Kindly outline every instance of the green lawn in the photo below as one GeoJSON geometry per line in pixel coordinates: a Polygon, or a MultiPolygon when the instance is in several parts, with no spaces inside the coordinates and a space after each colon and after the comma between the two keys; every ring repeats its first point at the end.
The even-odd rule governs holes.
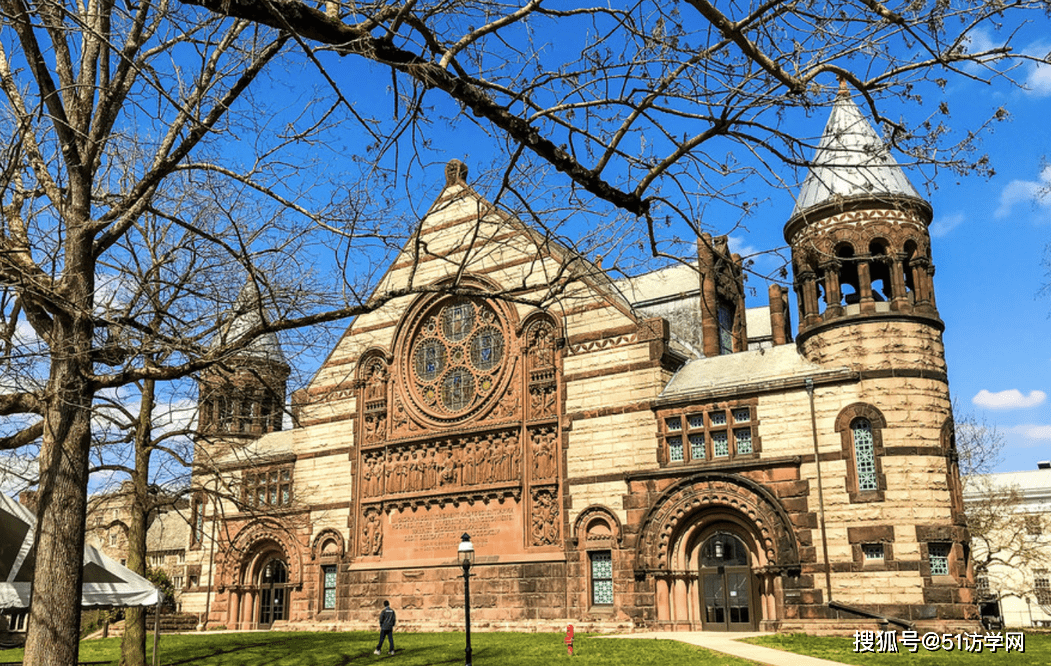
{"type": "Polygon", "coordinates": [[[1042,665],[1051,666],[1051,637],[1047,634],[1026,634],[1024,641],[1025,653],[1006,652],[1001,648],[994,654],[985,649],[980,653],[939,650],[932,652],[920,647],[916,653],[911,653],[899,645],[899,653],[857,653],[853,652],[854,642],[853,638],[813,637],[802,634],[783,634],[745,639],[750,643],[850,664],[869,666],[880,666],[896,664],[916,664],[920,666],[962,665],[971,664],[989,666],[1042,665]]]}
{"type": "MultiPolygon", "coordinates": [[[[163,635],[160,641],[161,664],[168,666],[185,664],[223,666],[339,666],[351,664],[383,664],[387,666],[453,666],[464,664],[464,633],[395,633],[397,653],[394,657],[372,655],[378,632],[318,633],[296,632],[255,632],[225,634],[163,635]]],[[[481,666],[548,666],[560,662],[577,666],[668,666],[749,665],[749,662],[673,641],[649,640],[604,639],[587,635],[578,635],[575,642],[575,656],[570,663],[561,633],[472,633],[473,662],[481,666]]],[[[119,659],[120,639],[85,640],[80,644],[81,661],[109,661],[115,665],[119,659]]],[[[17,662],[23,657],[20,650],[0,651],[0,662],[17,662]]]]}

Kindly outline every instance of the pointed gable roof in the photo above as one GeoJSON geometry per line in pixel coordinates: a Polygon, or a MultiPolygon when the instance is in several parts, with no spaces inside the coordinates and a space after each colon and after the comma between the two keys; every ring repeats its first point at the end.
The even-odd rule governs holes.
{"type": "Polygon", "coordinates": [[[891,154],[887,145],[864,116],[842,84],[807,176],[803,184],[791,217],[822,205],[855,198],[904,197],[923,200],[891,154]]]}

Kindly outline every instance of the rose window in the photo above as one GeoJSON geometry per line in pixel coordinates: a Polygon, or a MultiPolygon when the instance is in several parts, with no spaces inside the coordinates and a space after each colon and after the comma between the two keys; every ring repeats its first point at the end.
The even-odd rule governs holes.
{"type": "Polygon", "coordinates": [[[417,395],[427,408],[450,416],[458,415],[477,405],[491,395],[504,359],[505,340],[494,311],[484,304],[467,301],[453,301],[431,311],[425,318],[417,333],[410,363],[417,395]]]}

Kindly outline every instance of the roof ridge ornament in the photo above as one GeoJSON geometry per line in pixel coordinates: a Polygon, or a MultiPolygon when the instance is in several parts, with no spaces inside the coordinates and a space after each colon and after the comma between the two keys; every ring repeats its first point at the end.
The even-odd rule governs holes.
{"type": "Polygon", "coordinates": [[[837,95],[837,99],[850,99],[852,96],[848,84],[847,80],[843,76],[839,76],[838,79],[839,85],[837,95]]]}
{"type": "Polygon", "coordinates": [[[468,168],[465,163],[457,159],[452,159],[446,165],[445,169],[446,187],[459,183],[466,184],[468,173],[468,168]]]}

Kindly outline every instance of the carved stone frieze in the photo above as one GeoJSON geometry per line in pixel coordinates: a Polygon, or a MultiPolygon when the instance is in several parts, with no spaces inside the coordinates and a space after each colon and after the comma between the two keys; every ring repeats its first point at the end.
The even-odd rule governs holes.
{"type": "Polygon", "coordinates": [[[553,426],[529,429],[531,452],[533,464],[532,476],[534,480],[542,480],[554,478],[557,472],[557,468],[555,456],[556,450],[557,429],[553,426]]]}
{"type": "Polygon", "coordinates": [[[363,453],[361,479],[363,496],[369,498],[394,495],[445,492],[464,487],[512,483],[521,478],[522,443],[519,429],[505,429],[453,437],[363,453]]]}
{"type": "Polygon", "coordinates": [[[383,530],[380,522],[378,509],[371,508],[366,510],[363,519],[362,537],[361,546],[361,554],[367,556],[377,556],[382,555],[383,530]]]}
{"type": "Polygon", "coordinates": [[[532,497],[531,542],[534,546],[558,545],[559,539],[560,513],[558,503],[557,489],[542,488],[533,490],[532,497]]]}
{"type": "Polygon", "coordinates": [[[530,418],[542,418],[554,416],[556,413],[556,406],[557,388],[554,382],[541,384],[534,384],[529,387],[530,401],[530,418]]]}

